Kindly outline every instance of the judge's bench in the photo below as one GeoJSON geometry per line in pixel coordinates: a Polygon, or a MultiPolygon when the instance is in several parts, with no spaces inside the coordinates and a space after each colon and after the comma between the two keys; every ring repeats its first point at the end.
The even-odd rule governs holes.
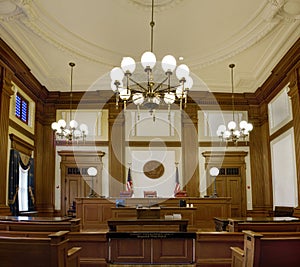
{"type": "Polygon", "coordinates": [[[160,211],[160,219],[164,219],[175,214],[180,214],[181,218],[189,221],[188,230],[211,230],[215,229],[214,221],[214,217],[231,217],[231,198],[199,198],[195,197],[161,198],[156,198],[76,198],[76,217],[81,219],[81,225],[82,229],[87,231],[92,230],[108,229],[107,221],[111,219],[132,219],[137,217],[137,208],[143,208],[158,207],[160,211]],[[180,205],[184,202],[185,206],[180,205]]]}

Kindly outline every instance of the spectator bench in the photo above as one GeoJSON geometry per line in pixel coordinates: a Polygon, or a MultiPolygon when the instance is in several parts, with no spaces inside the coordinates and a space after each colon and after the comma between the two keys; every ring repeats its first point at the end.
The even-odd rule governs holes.
{"type": "Polygon", "coordinates": [[[287,233],[279,232],[273,236],[269,236],[264,234],[251,231],[243,231],[244,235],[244,245],[243,249],[236,247],[231,247],[232,254],[232,258],[231,267],[284,267],[282,266],[296,267],[300,266],[300,237],[298,233],[292,236],[292,232],[287,233]]]}
{"type": "MultiPolygon", "coordinates": [[[[60,231],[46,235],[40,232],[37,236],[26,236],[26,233],[18,232],[2,231],[0,234],[0,260],[1,266],[10,267],[20,266],[41,267],[39,266],[48,267],[80,267],[80,255],[81,247],[76,247],[68,248],[68,240],[67,235],[70,231],[60,231]]],[[[32,232],[31,235],[35,235],[32,232]]]]}

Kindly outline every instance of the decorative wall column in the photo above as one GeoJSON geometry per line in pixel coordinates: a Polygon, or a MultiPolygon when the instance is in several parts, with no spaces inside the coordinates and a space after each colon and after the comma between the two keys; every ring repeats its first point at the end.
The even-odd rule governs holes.
{"type": "Polygon", "coordinates": [[[271,167],[270,146],[269,135],[268,112],[268,108],[267,103],[263,103],[260,107],[258,106],[250,106],[249,115],[249,120],[254,126],[254,127],[250,134],[250,140],[249,144],[250,148],[251,162],[251,177],[252,197],[252,201],[253,213],[259,215],[267,214],[273,208],[272,201],[272,184],[271,167]]]}
{"type": "Polygon", "coordinates": [[[295,148],[296,165],[298,192],[298,206],[294,212],[295,216],[300,216],[300,67],[294,69],[290,76],[290,80],[289,89],[290,87],[289,95],[291,99],[292,105],[293,120],[295,148]]]}
{"type": "Polygon", "coordinates": [[[186,185],[185,188],[189,197],[199,197],[200,192],[199,191],[199,159],[198,152],[199,154],[198,143],[198,122],[197,113],[198,109],[196,104],[191,104],[189,103],[186,109],[183,110],[182,115],[182,155],[183,177],[183,183],[186,185]]]}
{"type": "Polygon", "coordinates": [[[0,153],[1,157],[0,166],[0,215],[10,215],[10,211],[7,205],[7,180],[8,178],[7,169],[9,157],[8,150],[8,143],[9,137],[8,133],[9,127],[9,119],[10,99],[13,94],[11,79],[13,74],[5,68],[1,66],[0,71],[0,134],[1,138],[0,139],[0,153]]]}
{"type": "Polygon", "coordinates": [[[49,216],[53,215],[55,203],[54,197],[55,183],[55,143],[54,132],[51,127],[51,123],[56,120],[55,112],[54,106],[50,106],[41,101],[36,101],[36,108],[35,131],[35,144],[34,157],[35,165],[36,203],[36,207],[40,215],[49,216]]]}
{"type": "Polygon", "coordinates": [[[114,103],[109,104],[109,197],[117,197],[120,195],[120,191],[124,190],[125,176],[125,168],[124,164],[125,156],[125,123],[124,114],[121,108],[117,109],[114,103]]]}

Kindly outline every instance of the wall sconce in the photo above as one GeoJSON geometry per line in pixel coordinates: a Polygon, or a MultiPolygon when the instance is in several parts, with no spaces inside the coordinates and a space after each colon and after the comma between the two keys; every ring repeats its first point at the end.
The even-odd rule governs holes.
{"type": "Polygon", "coordinates": [[[209,172],[210,172],[211,177],[214,177],[214,187],[213,194],[209,197],[213,198],[217,198],[218,197],[216,187],[216,178],[219,174],[219,169],[216,167],[212,167],[209,172]]]}
{"type": "Polygon", "coordinates": [[[94,167],[89,167],[87,171],[88,175],[91,176],[91,181],[90,192],[88,197],[91,198],[95,197],[97,196],[94,190],[94,178],[97,174],[97,169],[94,167]]]}

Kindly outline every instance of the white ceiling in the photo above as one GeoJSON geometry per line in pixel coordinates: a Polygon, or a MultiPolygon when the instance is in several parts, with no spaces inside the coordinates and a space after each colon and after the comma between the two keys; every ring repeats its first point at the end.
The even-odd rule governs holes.
{"type": "MultiPolygon", "coordinates": [[[[138,62],[143,52],[150,49],[151,0],[0,0],[0,36],[20,57],[31,70],[34,76],[50,91],[70,91],[70,68],[68,64],[71,60],[76,63],[73,81],[73,90],[78,91],[110,89],[109,73],[111,68],[120,64],[123,56],[131,56],[138,62]]],[[[159,62],[167,54],[185,58],[182,62],[189,66],[194,78],[194,91],[202,81],[214,92],[231,92],[229,63],[235,63],[235,92],[254,92],[267,78],[274,67],[300,36],[300,0],[155,0],[154,19],[154,52],[159,62]]]]}

